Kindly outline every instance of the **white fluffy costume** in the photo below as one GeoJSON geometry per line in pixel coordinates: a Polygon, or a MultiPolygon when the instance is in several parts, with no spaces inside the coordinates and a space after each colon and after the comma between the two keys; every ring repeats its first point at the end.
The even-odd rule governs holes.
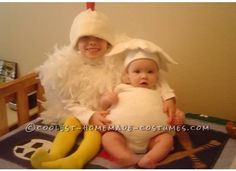
{"type": "MultiPolygon", "coordinates": [[[[116,129],[125,136],[128,144],[131,149],[137,153],[145,153],[147,149],[150,138],[151,138],[160,133],[167,130],[167,122],[168,118],[167,114],[163,112],[163,101],[162,97],[172,97],[173,93],[164,90],[169,90],[169,87],[165,87],[163,84],[163,80],[159,80],[159,82],[156,87],[156,89],[151,89],[139,87],[134,87],[130,85],[126,84],[121,84],[116,87],[115,91],[118,95],[119,102],[110,109],[110,114],[106,117],[111,120],[115,130],[116,129]]],[[[119,53],[124,52],[126,57],[124,61],[124,66],[126,67],[132,62],[139,59],[149,59],[155,61],[160,69],[167,70],[167,62],[172,63],[176,63],[173,59],[168,56],[162,49],[152,43],[145,40],[137,39],[133,39],[114,47],[110,54],[115,54],[119,53]]]]}
{"type": "Polygon", "coordinates": [[[107,91],[111,91],[113,87],[117,84],[117,80],[119,73],[115,71],[113,67],[105,64],[105,59],[100,59],[93,61],[87,59],[83,57],[80,53],[75,51],[71,46],[69,46],[62,49],[56,49],[56,52],[52,55],[49,58],[40,68],[39,76],[42,84],[45,90],[45,96],[47,100],[45,104],[46,111],[42,113],[42,117],[50,121],[57,121],[64,120],[67,116],[72,114],[78,118],[83,124],[87,124],[89,119],[94,112],[94,110],[98,110],[98,103],[97,101],[100,95],[107,91]]]}
{"type": "Polygon", "coordinates": [[[125,84],[121,84],[116,87],[116,91],[118,94],[119,101],[117,105],[110,109],[110,114],[106,117],[112,121],[112,124],[115,130],[117,130],[125,136],[128,144],[131,149],[137,153],[145,153],[147,149],[150,138],[166,130],[167,122],[167,118],[168,120],[167,114],[163,112],[163,104],[161,96],[160,89],[158,88],[154,90],[145,88],[138,87],[134,87],[130,85],[125,84]]]}
{"type": "Polygon", "coordinates": [[[118,74],[112,65],[107,65],[106,57],[94,60],[90,60],[82,56],[76,48],[76,44],[80,37],[87,36],[94,36],[105,40],[112,45],[114,44],[114,33],[110,22],[107,16],[102,13],[89,9],[76,16],[71,27],[70,36],[70,45],[60,49],[55,49],[55,51],[39,69],[39,76],[42,84],[45,90],[46,101],[44,105],[46,110],[42,113],[42,117],[47,120],[55,122],[62,121],[69,115],[73,115],[80,120],[83,124],[87,124],[89,119],[96,109],[98,111],[98,103],[97,101],[100,95],[106,91],[110,91],[117,83],[116,78],[119,78],[118,74]]]}
{"type": "MultiPolygon", "coordinates": [[[[75,152],[68,156],[69,153],[76,143],[77,137],[82,132],[82,125],[88,124],[89,120],[94,112],[99,110],[98,101],[99,96],[105,92],[110,91],[117,83],[118,73],[114,65],[108,65],[106,57],[99,57],[92,59],[83,56],[77,49],[77,43],[80,38],[84,36],[93,36],[105,40],[112,46],[114,42],[114,36],[111,29],[109,19],[102,13],[90,9],[80,13],[75,19],[72,25],[70,35],[70,45],[61,49],[56,49],[54,53],[50,55],[48,60],[39,68],[39,76],[42,84],[45,90],[45,95],[46,99],[45,106],[45,112],[41,115],[48,121],[58,122],[60,121],[64,123],[64,126],[71,128],[70,131],[59,131],[55,138],[49,152],[48,152],[41,148],[37,149],[31,157],[31,163],[34,168],[59,168],[63,169],[74,168],[83,168],[85,164],[89,161],[99,152],[101,145],[101,133],[96,130],[85,130],[83,139],[75,152]]],[[[97,46],[94,42],[87,46],[97,46]]]]}

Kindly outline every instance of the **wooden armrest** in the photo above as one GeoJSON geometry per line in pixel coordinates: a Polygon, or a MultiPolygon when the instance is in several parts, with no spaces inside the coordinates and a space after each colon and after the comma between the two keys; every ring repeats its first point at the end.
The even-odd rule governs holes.
{"type": "Polygon", "coordinates": [[[7,118],[7,113],[6,104],[10,101],[15,98],[16,99],[17,109],[17,113],[18,121],[17,125],[19,126],[29,121],[30,119],[29,109],[28,94],[35,92],[36,92],[37,100],[37,105],[38,109],[37,113],[41,113],[43,109],[40,102],[38,100],[43,101],[43,92],[44,94],[43,88],[40,83],[40,81],[38,78],[38,74],[36,73],[31,73],[17,79],[0,85],[0,112],[1,110],[0,117],[0,135],[1,135],[9,131],[9,128],[7,118]]]}

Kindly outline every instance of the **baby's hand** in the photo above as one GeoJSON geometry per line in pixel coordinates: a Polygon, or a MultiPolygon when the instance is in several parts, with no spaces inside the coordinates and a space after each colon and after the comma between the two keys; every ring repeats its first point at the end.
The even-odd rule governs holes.
{"type": "Polygon", "coordinates": [[[111,121],[105,118],[105,116],[110,112],[106,111],[98,111],[94,113],[91,117],[89,123],[90,121],[90,124],[99,126],[103,126],[111,124],[111,121]]]}
{"type": "Polygon", "coordinates": [[[179,109],[177,107],[175,114],[171,123],[171,125],[180,125],[184,124],[185,120],[185,113],[179,109]]]}
{"type": "Polygon", "coordinates": [[[176,111],[175,99],[173,98],[169,99],[168,99],[163,102],[163,111],[169,116],[168,121],[169,125],[171,123],[175,115],[176,111]]]}

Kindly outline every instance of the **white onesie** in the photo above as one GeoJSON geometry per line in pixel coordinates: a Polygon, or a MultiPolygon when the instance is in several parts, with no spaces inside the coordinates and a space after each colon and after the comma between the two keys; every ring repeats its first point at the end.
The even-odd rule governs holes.
{"type": "Polygon", "coordinates": [[[129,147],[137,153],[145,153],[147,149],[150,138],[166,130],[160,128],[166,128],[167,124],[167,120],[168,118],[167,114],[163,112],[163,104],[161,96],[160,89],[158,88],[154,90],[140,87],[134,87],[130,85],[121,84],[116,87],[115,91],[118,93],[118,99],[119,99],[118,103],[111,108],[110,114],[106,117],[112,121],[112,125],[116,126],[115,128],[126,137],[129,147]]]}

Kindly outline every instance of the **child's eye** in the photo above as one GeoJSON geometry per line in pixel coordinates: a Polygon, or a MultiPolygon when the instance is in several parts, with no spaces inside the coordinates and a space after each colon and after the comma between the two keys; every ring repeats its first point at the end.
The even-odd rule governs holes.
{"type": "Polygon", "coordinates": [[[90,39],[89,38],[89,36],[83,36],[79,39],[84,40],[90,39]]]}
{"type": "Polygon", "coordinates": [[[140,71],[138,70],[134,70],[134,73],[140,73],[140,71]]]}

